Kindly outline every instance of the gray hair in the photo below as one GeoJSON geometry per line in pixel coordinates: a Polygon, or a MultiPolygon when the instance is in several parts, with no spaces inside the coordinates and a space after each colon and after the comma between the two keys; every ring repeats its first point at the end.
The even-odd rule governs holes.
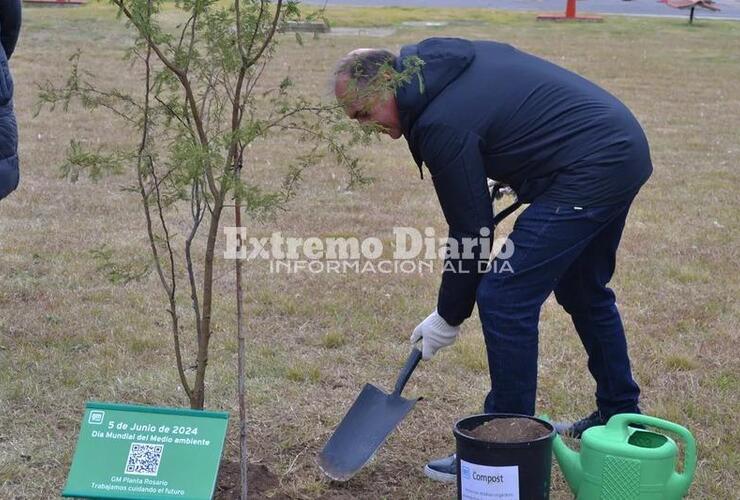
{"type": "Polygon", "coordinates": [[[396,62],[397,56],[388,50],[382,49],[365,49],[351,52],[342,58],[337,64],[334,71],[334,81],[341,75],[349,76],[351,80],[358,88],[363,89],[367,87],[370,83],[374,81],[381,69],[394,66],[396,62]]]}

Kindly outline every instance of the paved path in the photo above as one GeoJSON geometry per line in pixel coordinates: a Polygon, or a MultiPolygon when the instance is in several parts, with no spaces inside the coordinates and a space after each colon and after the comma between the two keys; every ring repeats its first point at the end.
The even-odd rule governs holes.
{"type": "MultiPolygon", "coordinates": [[[[365,6],[441,7],[471,7],[507,10],[545,12],[564,12],[566,0],[328,0],[328,5],[339,4],[365,6]]],[[[655,0],[634,0],[630,1],[616,0],[578,0],[577,5],[577,13],[592,13],[649,16],[683,17],[688,19],[688,11],[673,9],[655,0]]],[[[695,18],[699,19],[706,18],[740,20],[740,0],[717,0],[717,5],[722,11],[714,13],[705,9],[697,8],[695,12],[695,18]]],[[[318,4],[325,4],[323,0],[304,0],[303,3],[318,4]]]]}

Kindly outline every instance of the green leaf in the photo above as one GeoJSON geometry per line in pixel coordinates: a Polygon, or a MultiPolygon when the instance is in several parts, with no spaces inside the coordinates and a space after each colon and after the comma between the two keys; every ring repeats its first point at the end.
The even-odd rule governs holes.
{"type": "Polygon", "coordinates": [[[90,250],[91,255],[96,264],[96,270],[104,274],[110,283],[124,285],[134,281],[140,281],[148,275],[151,269],[150,262],[148,261],[141,263],[130,262],[126,263],[116,261],[113,256],[113,250],[104,244],[90,250]]]}
{"type": "Polygon", "coordinates": [[[127,157],[119,152],[108,154],[86,151],[78,141],[72,140],[67,153],[67,158],[65,162],[60,168],[62,176],[72,182],[76,182],[79,178],[80,174],[86,174],[91,180],[96,181],[103,177],[104,175],[119,174],[123,171],[123,164],[127,157]]]}

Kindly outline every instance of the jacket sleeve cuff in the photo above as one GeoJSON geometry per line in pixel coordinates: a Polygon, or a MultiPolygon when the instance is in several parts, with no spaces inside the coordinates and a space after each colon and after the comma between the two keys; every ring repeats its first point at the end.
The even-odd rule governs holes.
{"type": "Polygon", "coordinates": [[[440,317],[452,327],[460,326],[465,320],[470,315],[460,315],[460,313],[446,308],[442,301],[438,301],[437,310],[440,317]]]}

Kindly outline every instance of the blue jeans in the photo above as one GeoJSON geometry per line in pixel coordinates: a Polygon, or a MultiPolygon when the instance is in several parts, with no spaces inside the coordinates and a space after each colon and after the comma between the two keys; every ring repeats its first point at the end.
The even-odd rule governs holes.
{"type": "Polygon", "coordinates": [[[534,202],[519,216],[509,237],[515,245],[506,267],[497,257],[492,270],[482,277],[477,293],[477,303],[486,343],[491,383],[491,390],[484,403],[484,411],[514,413],[534,415],[537,383],[538,325],[541,306],[552,291],[558,302],[569,314],[588,355],[588,367],[597,384],[596,399],[598,408],[606,418],[616,413],[636,411],[640,391],[632,376],[624,331],[613,291],[607,287],[615,268],[615,258],[631,200],[605,207],[575,207],[548,201],[534,202]]]}

